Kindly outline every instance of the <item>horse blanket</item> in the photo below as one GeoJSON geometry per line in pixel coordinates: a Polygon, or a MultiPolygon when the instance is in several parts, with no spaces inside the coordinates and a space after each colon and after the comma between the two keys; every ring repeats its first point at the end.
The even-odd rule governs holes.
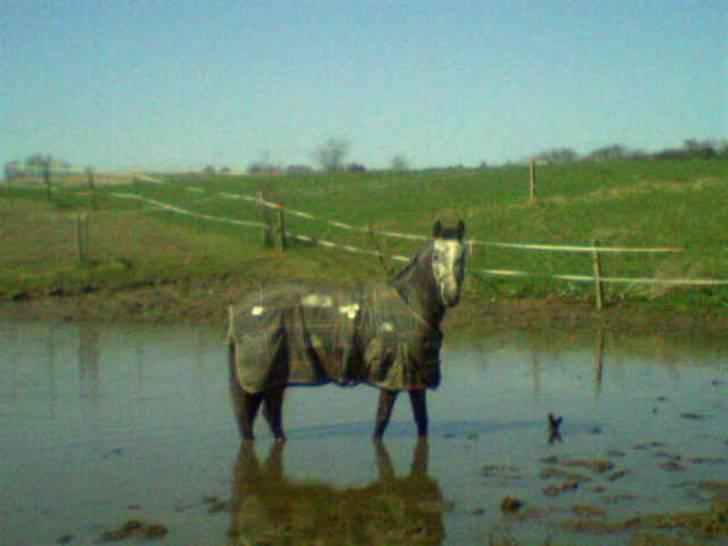
{"type": "Polygon", "coordinates": [[[382,284],[366,289],[317,289],[303,285],[290,285],[252,293],[231,311],[228,337],[234,348],[235,369],[239,385],[247,392],[254,393],[289,385],[317,385],[332,382],[342,385],[355,385],[362,382],[386,389],[435,389],[440,383],[439,354],[443,337],[439,328],[430,325],[390,285],[382,284]]]}

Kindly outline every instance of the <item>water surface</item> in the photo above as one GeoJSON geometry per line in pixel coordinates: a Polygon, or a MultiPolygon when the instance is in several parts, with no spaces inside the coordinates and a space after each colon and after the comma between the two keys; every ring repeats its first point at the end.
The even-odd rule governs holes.
{"type": "Polygon", "coordinates": [[[553,536],[561,543],[624,543],[628,535],[588,537],[568,532],[563,522],[585,517],[604,521],[663,511],[706,509],[713,493],[698,486],[701,481],[728,481],[728,429],[726,390],[728,344],[723,340],[681,342],[656,336],[617,336],[607,332],[544,331],[491,334],[474,328],[470,335],[446,335],[442,387],[429,395],[431,434],[428,444],[417,442],[407,399],[400,400],[384,445],[370,442],[377,392],[369,387],[289,389],[284,410],[288,441],[283,448],[274,446],[261,418],[254,448],[240,448],[228,395],[223,333],[202,327],[163,327],[8,321],[0,323],[0,417],[4,426],[0,453],[0,541],[4,544],[92,544],[130,520],[163,525],[168,531],[162,538],[130,538],[128,543],[181,544],[376,544],[487,544],[490,538],[512,537],[530,544],[553,536]],[[551,497],[543,490],[566,479],[543,476],[555,468],[583,475],[579,487],[551,497]],[[563,416],[560,439],[548,437],[547,413],[563,416]],[[525,503],[517,514],[504,514],[499,506],[507,495],[525,503]],[[601,473],[578,464],[596,460],[615,465],[601,473]],[[598,515],[577,516],[574,506],[596,507],[598,515]]]}

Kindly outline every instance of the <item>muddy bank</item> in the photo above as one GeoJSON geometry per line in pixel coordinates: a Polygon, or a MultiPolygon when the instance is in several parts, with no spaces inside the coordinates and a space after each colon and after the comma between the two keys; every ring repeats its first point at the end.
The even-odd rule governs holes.
{"type": "MultiPolygon", "coordinates": [[[[701,309],[680,310],[650,302],[615,303],[598,313],[590,303],[567,302],[557,298],[539,299],[490,299],[474,292],[464,296],[460,306],[449,313],[445,323],[446,330],[477,322],[481,327],[492,331],[522,329],[549,329],[555,326],[568,329],[603,328],[612,331],[662,333],[677,335],[725,336],[728,331],[728,311],[712,309],[709,314],[701,309]]],[[[58,319],[68,321],[91,320],[105,322],[148,322],[172,324],[224,324],[228,304],[238,301],[248,292],[256,287],[253,280],[247,281],[239,278],[196,283],[166,284],[119,291],[101,291],[69,297],[49,297],[25,301],[0,303],[0,314],[31,319],[58,319]]]]}

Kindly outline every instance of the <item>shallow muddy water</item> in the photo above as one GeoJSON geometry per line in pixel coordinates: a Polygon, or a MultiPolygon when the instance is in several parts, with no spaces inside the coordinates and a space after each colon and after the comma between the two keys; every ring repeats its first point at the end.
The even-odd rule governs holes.
{"type": "Polygon", "coordinates": [[[616,336],[606,332],[539,331],[499,334],[477,331],[445,336],[442,387],[429,395],[431,434],[428,444],[417,442],[407,400],[400,400],[383,446],[370,442],[377,392],[369,387],[289,389],[284,410],[288,442],[282,447],[273,444],[261,418],[254,448],[241,448],[228,399],[226,357],[221,332],[199,327],[119,326],[0,320],[0,416],[3,426],[0,447],[0,544],[90,544],[114,538],[130,544],[432,544],[455,545],[485,544],[510,537],[528,544],[542,544],[551,538],[558,544],[621,544],[630,541],[632,529],[614,534],[577,534],[569,521],[618,521],[636,514],[707,509],[717,482],[728,482],[728,339],[677,342],[669,338],[616,336]],[[547,413],[563,416],[559,438],[548,438],[547,413]]]}

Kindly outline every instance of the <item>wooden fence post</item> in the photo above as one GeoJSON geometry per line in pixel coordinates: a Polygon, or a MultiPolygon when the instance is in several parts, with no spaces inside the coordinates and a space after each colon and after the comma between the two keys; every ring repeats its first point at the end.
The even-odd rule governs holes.
{"type": "Polygon", "coordinates": [[[10,198],[10,205],[13,210],[15,207],[15,196],[13,190],[12,184],[12,180],[9,176],[7,179],[6,177],[6,186],[8,194],[10,198]]]}
{"type": "MultiPolygon", "coordinates": [[[[141,197],[139,178],[135,175],[134,175],[132,179],[133,185],[133,190],[134,194],[140,197],[141,197]]],[[[145,204],[143,200],[141,198],[137,200],[138,202],[139,209],[144,209],[145,204]]]]}
{"type": "Polygon", "coordinates": [[[536,168],[535,161],[531,159],[529,166],[529,183],[530,201],[531,203],[535,202],[536,198],[536,168]]]}
{"type": "Polygon", "coordinates": [[[593,268],[595,287],[595,302],[597,310],[602,310],[603,306],[603,286],[601,278],[601,266],[600,255],[598,250],[599,242],[596,238],[593,241],[593,268]]]}
{"type": "Polygon", "coordinates": [[[264,206],[264,195],[262,191],[258,191],[256,194],[258,211],[260,220],[263,225],[263,247],[270,247],[274,246],[274,229],[270,212],[271,211],[264,206]]]}
{"type": "Polygon", "coordinates": [[[276,211],[277,212],[276,219],[276,245],[279,251],[284,251],[286,244],[285,229],[284,214],[284,210],[280,203],[276,211]]]}
{"type": "Polygon", "coordinates": [[[89,188],[90,193],[91,191],[91,206],[93,210],[98,210],[98,205],[96,193],[95,179],[94,174],[93,168],[89,167],[86,170],[87,177],[87,181],[89,188]]]}
{"type": "Polygon", "coordinates": [[[83,228],[84,226],[84,249],[85,255],[87,262],[90,258],[90,226],[89,215],[86,211],[83,214],[84,223],[83,228]]]}
{"type": "Polygon", "coordinates": [[[75,218],[75,235],[78,259],[81,265],[86,265],[88,257],[88,224],[87,215],[84,213],[76,213],[75,218]]]}
{"type": "Polygon", "coordinates": [[[46,188],[47,201],[52,201],[51,175],[50,166],[50,156],[43,161],[43,177],[46,188]]]}

